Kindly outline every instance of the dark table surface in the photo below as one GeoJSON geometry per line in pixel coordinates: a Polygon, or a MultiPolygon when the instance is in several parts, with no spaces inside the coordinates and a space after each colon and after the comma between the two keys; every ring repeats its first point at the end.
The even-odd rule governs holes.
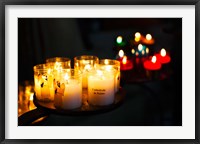
{"type": "Polygon", "coordinates": [[[177,90],[170,78],[165,80],[157,81],[148,81],[144,83],[137,83],[127,84],[123,85],[123,88],[126,92],[125,98],[122,104],[118,107],[110,111],[102,113],[88,115],[84,115],[74,116],[53,114],[51,113],[43,120],[39,122],[29,125],[48,126],[168,126],[181,125],[182,122],[181,117],[181,96],[177,95],[177,90]]]}

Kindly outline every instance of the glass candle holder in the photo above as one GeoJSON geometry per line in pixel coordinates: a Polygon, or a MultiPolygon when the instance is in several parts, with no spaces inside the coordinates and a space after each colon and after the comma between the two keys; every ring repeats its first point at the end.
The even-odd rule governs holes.
{"type": "Polygon", "coordinates": [[[34,71],[34,88],[36,96],[36,98],[40,101],[44,101],[48,102],[49,101],[53,101],[54,99],[55,92],[54,83],[55,79],[54,81],[53,69],[47,64],[40,64],[33,67],[34,71]]]}
{"type": "Polygon", "coordinates": [[[46,58],[46,62],[50,67],[53,71],[53,74],[55,83],[58,83],[62,78],[62,73],[63,69],[67,69],[70,70],[71,68],[71,60],[69,58],[63,57],[56,57],[47,59],[46,58]]]}
{"type": "Polygon", "coordinates": [[[20,83],[18,89],[19,87],[18,91],[19,89],[18,94],[18,116],[19,116],[28,111],[31,110],[35,109],[36,107],[33,102],[34,88],[33,82],[31,81],[26,81],[22,83],[20,83]]]}
{"type": "Polygon", "coordinates": [[[101,59],[99,62],[99,68],[103,70],[105,70],[112,73],[114,76],[114,83],[115,91],[116,93],[119,89],[120,85],[120,62],[116,60],[108,59],[101,59]]]}
{"type": "Polygon", "coordinates": [[[46,63],[50,66],[51,69],[53,69],[54,76],[58,78],[59,78],[59,75],[63,68],[64,69],[71,69],[71,60],[69,58],[63,57],[56,57],[52,58],[46,59],[46,63]]]}
{"type": "Polygon", "coordinates": [[[66,69],[62,70],[62,79],[57,84],[57,88],[54,100],[54,103],[55,107],[63,109],[73,109],[81,107],[82,101],[82,76],[80,71],[76,71],[73,69],[66,69]]]}
{"type": "Polygon", "coordinates": [[[96,69],[94,70],[88,74],[88,100],[89,104],[93,105],[102,106],[109,105],[113,103],[114,101],[115,94],[114,89],[114,77],[113,73],[104,70],[98,69],[96,69]]]}
{"type": "Polygon", "coordinates": [[[50,58],[46,59],[46,63],[51,64],[49,65],[53,66],[54,69],[64,68],[63,69],[71,68],[71,60],[69,58],[63,57],[52,57],[54,58],[50,58]]]}
{"type": "Polygon", "coordinates": [[[88,72],[96,68],[99,62],[99,58],[95,56],[85,55],[81,56],[78,56],[74,58],[74,69],[77,70],[81,71],[83,76],[82,77],[82,83],[83,89],[87,89],[88,87],[88,72]]]}

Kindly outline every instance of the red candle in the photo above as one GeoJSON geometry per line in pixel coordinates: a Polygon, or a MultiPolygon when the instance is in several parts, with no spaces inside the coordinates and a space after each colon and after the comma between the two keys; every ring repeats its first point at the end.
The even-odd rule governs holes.
{"type": "Polygon", "coordinates": [[[158,61],[157,60],[156,56],[153,56],[151,60],[146,60],[143,65],[145,66],[143,67],[147,70],[157,70],[161,69],[161,63],[158,61]]]}
{"type": "Polygon", "coordinates": [[[123,70],[129,70],[133,69],[133,62],[126,57],[128,56],[125,56],[121,59],[119,59],[120,63],[120,69],[123,70]]]}
{"type": "Polygon", "coordinates": [[[156,54],[156,58],[157,57],[159,62],[163,64],[166,64],[170,62],[171,60],[170,56],[167,54],[165,49],[164,48],[162,49],[161,50],[159,54],[156,54]]]}

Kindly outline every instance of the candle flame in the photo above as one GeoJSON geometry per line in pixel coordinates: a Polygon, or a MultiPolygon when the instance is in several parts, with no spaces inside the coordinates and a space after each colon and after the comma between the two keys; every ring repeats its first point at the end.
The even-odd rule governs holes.
{"type": "Polygon", "coordinates": [[[109,61],[108,63],[108,60],[105,60],[105,64],[108,65],[109,61]]]}
{"type": "Polygon", "coordinates": [[[62,70],[62,66],[61,63],[57,62],[55,62],[54,69],[58,71],[59,72],[63,71],[62,70]]]}
{"type": "Polygon", "coordinates": [[[34,93],[30,93],[30,97],[29,100],[32,101],[33,101],[34,93]]]}
{"type": "Polygon", "coordinates": [[[135,38],[138,39],[140,39],[141,35],[139,32],[136,32],[135,34],[135,38]]]}
{"type": "Polygon", "coordinates": [[[156,56],[153,56],[151,61],[154,63],[156,63],[156,59],[157,61],[156,56]]]}
{"type": "Polygon", "coordinates": [[[138,50],[141,51],[142,51],[143,47],[143,45],[141,44],[138,45],[138,50]]]}
{"type": "Polygon", "coordinates": [[[127,63],[127,56],[124,56],[122,60],[122,63],[125,64],[127,63]]]}
{"type": "Polygon", "coordinates": [[[86,64],[84,68],[87,72],[88,71],[92,68],[91,67],[88,63],[87,66],[86,64]]]}
{"type": "Polygon", "coordinates": [[[140,38],[135,38],[135,41],[138,42],[140,41],[140,38]]]}
{"type": "Polygon", "coordinates": [[[119,43],[117,44],[122,43],[123,38],[121,37],[123,36],[118,36],[116,40],[116,42],[119,43]]]}
{"type": "Polygon", "coordinates": [[[48,69],[47,72],[49,75],[51,73],[51,69],[48,69]]]}
{"type": "Polygon", "coordinates": [[[119,51],[119,56],[122,58],[124,55],[124,51],[122,50],[119,51]]]}
{"type": "Polygon", "coordinates": [[[163,47],[160,52],[160,54],[162,57],[166,56],[166,51],[163,47]]]}
{"type": "Polygon", "coordinates": [[[147,40],[151,40],[152,38],[151,34],[147,34],[146,37],[147,40]]]}
{"type": "Polygon", "coordinates": [[[149,51],[149,48],[146,48],[146,52],[148,55],[149,51]]]}
{"type": "Polygon", "coordinates": [[[142,49],[142,55],[146,54],[145,53],[144,49],[143,51],[142,49]]]}
{"type": "Polygon", "coordinates": [[[131,50],[132,54],[135,54],[135,50],[133,49],[131,50]]]}
{"type": "Polygon", "coordinates": [[[65,77],[65,80],[69,80],[69,76],[66,72],[64,79],[65,77]]]}

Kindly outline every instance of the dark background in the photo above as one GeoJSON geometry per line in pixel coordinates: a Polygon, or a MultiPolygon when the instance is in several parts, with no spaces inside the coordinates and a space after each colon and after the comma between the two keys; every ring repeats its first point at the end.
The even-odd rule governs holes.
{"type": "Polygon", "coordinates": [[[80,55],[95,55],[100,58],[109,58],[114,59],[117,53],[113,51],[115,39],[118,35],[122,35],[126,39],[128,39],[138,32],[145,35],[150,32],[157,42],[149,49],[158,52],[163,46],[168,52],[169,50],[172,60],[170,66],[173,72],[173,74],[166,80],[141,83],[128,84],[124,83],[123,87],[127,92],[125,101],[120,107],[110,112],[96,115],[86,116],[76,116],[78,117],[68,116],[50,115],[47,119],[38,125],[119,125],[138,125],[142,126],[161,125],[171,126],[176,125],[182,125],[182,19],[176,18],[126,18],[64,18],[18,18],[18,82],[20,83],[26,80],[33,80],[33,66],[37,64],[44,63],[46,58],[55,57],[67,57],[71,59],[73,65],[73,57],[80,55]]]}

